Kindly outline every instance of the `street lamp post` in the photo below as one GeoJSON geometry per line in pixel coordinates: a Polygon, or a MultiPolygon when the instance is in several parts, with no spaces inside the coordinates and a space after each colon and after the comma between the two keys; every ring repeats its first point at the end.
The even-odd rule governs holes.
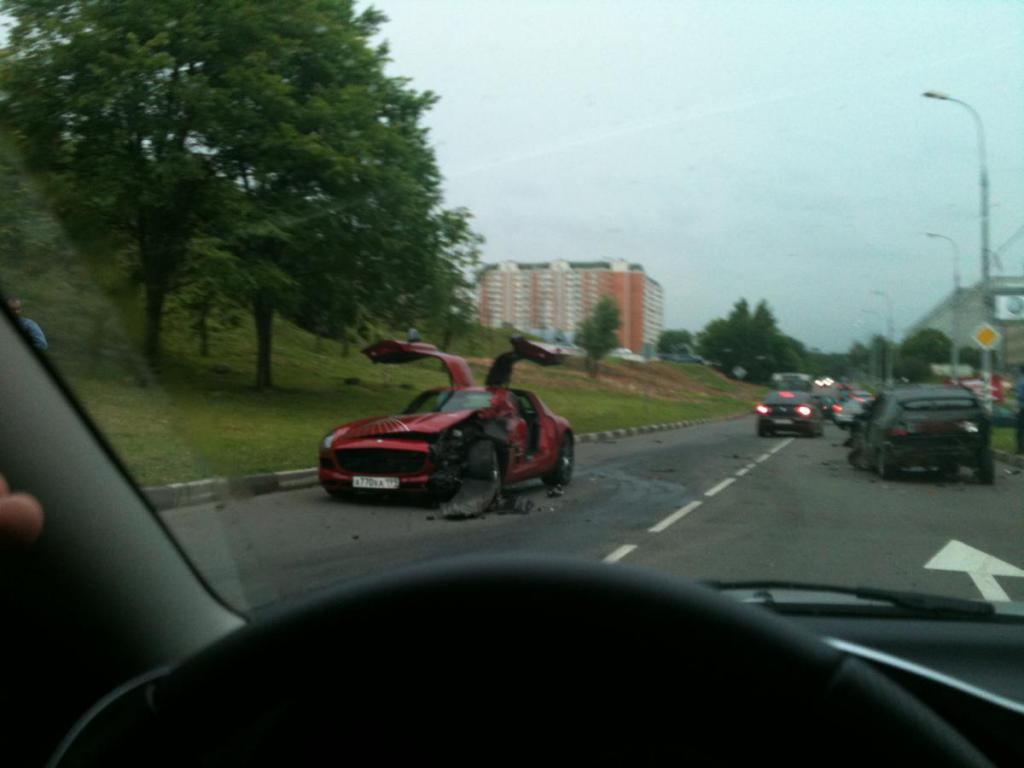
{"type": "MultiPolygon", "coordinates": [[[[870,352],[870,377],[872,381],[877,384],[881,379],[883,373],[879,364],[877,344],[875,343],[876,335],[882,335],[875,333],[872,327],[868,326],[868,344],[870,352]]],[[[878,318],[879,324],[883,323],[881,315],[876,311],[871,309],[863,308],[860,311],[865,315],[872,315],[878,318]]],[[[869,324],[863,323],[867,326],[869,324]]]]}
{"type": "Polygon", "coordinates": [[[887,291],[877,290],[872,290],[873,294],[884,298],[886,303],[888,312],[887,315],[887,346],[885,358],[885,381],[886,385],[891,387],[893,383],[894,332],[893,317],[893,307],[891,298],[887,291]]]}
{"type": "Polygon", "coordinates": [[[951,376],[955,382],[959,379],[959,307],[961,284],[959,267],[960,255],[957,243],[947,236],[935,233],[927,232],[926,236],[933,239],[941,239],[947,241],[953,250],[954,268],[954,284],[953,303],[951,311],[952,319],[951,376]]]}
{"type": "MultiPolygon", "coordinates": [[[[980,223],[981,237],[982,295],[986,321],[991,323],[994,319],[994,298],[991,292],[990,275],[989,230],[989,183],[987,167],[987,158],[984,125],[978,112],[968,103],[937,91],[926,91],[921,95],[928,98],[956,103],[964,108],[971,114],[976,127],[979,151],[980,223]]],[[[985,386],[984,400],[986,408],[991,412],[992,404],[991,378],[992,370],[992,352],[986,348],[983,352],[983,362],[985,386]]]]}

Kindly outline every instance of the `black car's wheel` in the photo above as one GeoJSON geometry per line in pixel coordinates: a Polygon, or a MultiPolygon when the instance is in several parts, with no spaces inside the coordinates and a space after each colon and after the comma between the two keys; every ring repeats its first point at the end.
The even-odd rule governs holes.
{"type": "Polygon", "coordinates": [[[994,484],[995,471],[993,455],[990,448],[985,448],[980,452],[976,473],[977,479],[981,484],[990,485],[994,484]]]}
{"type": "Polygon", "coordinates": [[[772,433],[771,429],[766,426],[766,425],[759,423],[757,428],[757,432],[758,436],[762,437],[766,437],[771,435],[772,433]]]}
{"type": "Polygon", "coordinates": [[[883,445],[878,450],[876,464],[878,474],[883,480],[894,480],[897,474],[897,469],[893,464],[887,448],[883,445]]]}
{"type": "Polygon", "coordinates": [[[571,433],[566,433],[562,441],[556,466],[550,473],[542,477],[543,483],[549,486],[566,486],[571,482],[574,466],[574,441],[571,433]]]}

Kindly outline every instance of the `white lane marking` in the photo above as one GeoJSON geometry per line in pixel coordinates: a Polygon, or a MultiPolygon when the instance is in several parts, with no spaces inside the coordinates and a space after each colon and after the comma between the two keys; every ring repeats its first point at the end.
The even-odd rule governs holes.
{"type": "Polygon", "coordinates": [[[996,580],[996,576],[1024,578],[1024,570],[957,540],[951,540],[924,565],[925,569],[965,572],[971,579],[975,586],[986,600],[1004,602],[1010,598],[996,580]]]}
{"type": "Polygon", "coordinates": [[[744,476],[750,471],[749,467],[744,467],[739,470],[735,473],[735,477],[739,478],[744,476]]]}
{"type": "Polygon", "coordinates": [[[760,463],[770,458],[770,454],[769,453],[765,453],[757,457],[755,461],[758,463],[760,463]]]}
{"type": "Polygon", "coordinates": [[[785,440],[770,450],[769,453],[773,454],[777,452],[785,447],[791,443],[796,438],[790,437],[785,440]]]}
{"type": "Polygon", "coordinates": [[[674,512],[657,524],[649,529],[649,533],[660,533],[704,503],[699,500],[695,500],[674,512]]]}
{"type": "Polygon", "coordinates": [[[705,492],[705,496],[710,497],[714,496],[735,482],[735,478],[727,478],[712,488],[705,492]]]}
{"type": "Polygon", "coordinates": [[[756,467],[755,463],[752,462],[745,466],[748,471],[756,467]]]}
{"type": "Polygon", "coordinates": [[[629,544],[621,546],[604,558],[604,563],[615,563],[621,560],[637,548],[637,545],[629,544]]]}
{"type": "Polygon", "coordinates": [[[968,575],[985,600],[990,601],[1008,602],[1010,600],[1009,596],[998,583],[993,575],[987,574],[982,574],[971,572],[968,575]]]}

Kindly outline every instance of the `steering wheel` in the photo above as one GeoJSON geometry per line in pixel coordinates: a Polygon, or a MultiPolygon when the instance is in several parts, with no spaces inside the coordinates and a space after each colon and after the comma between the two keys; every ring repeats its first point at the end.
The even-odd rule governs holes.
{"type": "Polygon", "coordinates": [[[761,608],[742,605],[707,588],[624,567],[559,560],[515,557],[446,561],[346,585],[296,605],[276,608],[143,687],[147,716],[135,718],[117,756],[147,764],[264,765],[332,764],[354,758],[378,762],[456,760],[483,762],[574,760],[706,760],[721,763],[752,759],[814,764],[903,760],[932,765],[990,766],[987,759],[940,717],[882,675],[761,608]]]}

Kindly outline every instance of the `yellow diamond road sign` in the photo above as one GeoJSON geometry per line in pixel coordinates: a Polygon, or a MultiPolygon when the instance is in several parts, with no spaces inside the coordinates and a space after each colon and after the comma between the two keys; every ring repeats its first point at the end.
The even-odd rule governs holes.
{"type": "Polygon", "coordinates": [[[1001,334],[992,326],[986,323],[979,326],[974,332],[973,337],[975,342],[984,349],[994,349],[998,344],[1001,339],[1001,334]]]}

